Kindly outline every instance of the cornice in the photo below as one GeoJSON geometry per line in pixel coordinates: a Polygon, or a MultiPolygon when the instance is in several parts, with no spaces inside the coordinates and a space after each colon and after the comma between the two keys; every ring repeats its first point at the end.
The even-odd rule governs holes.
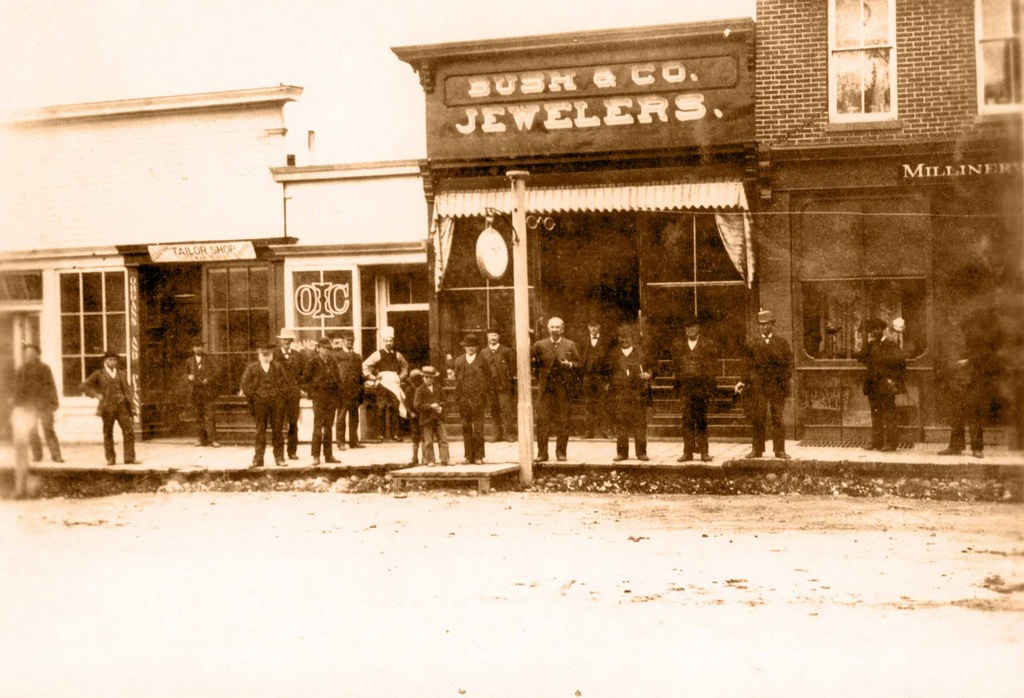
{"type": "Polygon", "coordinates": [[[26,125],[75,120],[113,118],[150,114],[218,109],[242,109],[265,104],[283,104],[297,99],[304,90],[299,86],[280,85],[272,87],[120,100],[51,106],[8,113],[4,120],[14,125],[26,125]]]}

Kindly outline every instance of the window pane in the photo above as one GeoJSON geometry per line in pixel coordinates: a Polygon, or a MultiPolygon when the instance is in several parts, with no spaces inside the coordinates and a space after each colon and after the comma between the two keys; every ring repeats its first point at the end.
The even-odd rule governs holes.
{"type": "Polygon", "coordinates": [[[26,300],[42,300],[42,277],[41,273],[28,273],[23,275],[26,292],[26,300]]]}
{"type": "Polygon", "coordinates": [[[100,314],[83,316],[84,338],[84,353],[89,354],[102,354],[106,350],[103,329],[103,316],[100,314]]]}
{"type": "Polygon", "coordinates": [[[902,336],[903,348],[909,358],[921,355],[926,348],[925,279],[908,279],[868,281],[867,286],[867,316],[880,318],[888,322],[900,316],[904,319],[906,328],[902,336]]]}
{"type": "Polygon", "coordinates": [[[861,52],[853,51],[832,54],[832,68],[836,77],[836,112],[842,114],[853,114],[862,113],[861,66],[861,52]]]}
{"type": "Polygon", "coordinates": [[[107,314],[107,348],[120,353],[125,353],[126,341],[125,313],[107,314]]]}
{"type": "Polygon", "coordinates": [[[240,309],[249,307],[249,295],[248,272],[247,268],[232,268],[228,270],[229,309],[240,309]]]}
{"type": "Polygon", "coordinates": [[[265,267],[253,268],[249,270],[250,298],[251,307],[258,308],[265,308],[269,307],[269,294],[268,290],[269,276],[269,270],[265,267]]]}
{"type": "Polygon", "coordinates": [[[985,104],[1010,104],[1014,101],[1010,77],[1013,73],[1010,63],[1012,57],[1009,42],[993,41],[981,45],[983,65],[984,95],[985,104]]]}
{"type": "Polygon", "coordinates": [[[228,296],[227,289],[227,271],[224,269],[216,269],[208,271],[208,300],[210,308],[226,308],[228,296]]]}
{"type": "Polygon", "coordinates": [[[276,334],[271,332],[269,320],[269,311],[265,310],[253,310],[251,313],[251,337],[252,343],[249,348],[255,350],[261,342],[273,341],[276,334]]]}
{"type": "Polygon", "coordinates": [[[834,281],[830,282],[803,282],[802,287],[803,313],[803,348],[810,357],[829,359],[851,358],[863,347],[864,302],[862,284],[858,281],[834,281]]]}
{"type": "Polygon", "coordinates": [[[862,275],[867,276],[892,276],[925,275],[928,269],[927,242],[927,217],[912,200],[878,199],[867,203],[865,207],[866,215],[862,221],[863,237],[863,256],[862,275]]]}
{"type": "Polygon", "coordinates": [[[223,311],[215,311],[209,313],[209,339],[210,345],[209,350],[214,353],[227,351],[228,347],[228,319],[227,312],[223,311]]]}
{"type": "Polygon", "coordinates": [[[981,23],[981,32],[983,38],[1007,37],[1013,35],[1013,12],[1011,0],[982,0],[981,7],[982,18],[981,23]]]}
{"type": "Polygon", "coordinates": [[[652,218],[652,225],[646,236],[647,240],[641,247],[642,263],[645,277],[652,282],[685,282],[694,281],[694,245],[693,218],[689,216],[674,216],[669,219],[662,218],[658,219],[652,218]]]}
{"type": "Polygon", "coordinates": [[[103,296],[102,295],[102,273],[98,272],[82,273],[82,278],[83,310],[86,312],[97,312],[102,311],[103,296]]]}
{"type": "Polygon", "coordinates": [[[406,304],[411,302],[410,281],[408,274],[391,274],[388,279],[389,291],[389,300],[390,304],[406,304]]]}
{"type": "Polygon", "coordinates": [[[107,272],[105,275],[105,286],[106,310],[111,311],[122,311],[125,309],[124,276],[124,272],[107,272]]]}
{"type": "Polygon", "coordinates": [[[427,273],[424,271],[410,273],[410,294],[412,303],[427,303],[429,290],[427,273]]]}
{"type": "Polygon", "coordinates": [[[886,113],[890,111],[889,49],[874,49],[865,52],[864,73],[864,113],[886,113]]]}
{"type": "Polygon", "coordinates": [[[247,311],[242,310],[238,311],[229,311],[229,321],[228,351],[235,352],[247,352],[250,348],[249,320],[247,311]]]}
{"type": "Polygon", "coordinates": [[[74,315],[66,314],[61,316],[62,354],[67,355],[76,355],[82,353],[81,329],[80,324],[80,316],[76,314],[74,315]]]}
{"type": "MultiPolygon", "coordinates": [[[[89,376],[95,371],[103,368],[103,356],[95,356],[93,357],[86,357],[84,360],[84,374],[83,378],[89,376]]],[[[117,365],[119,369],[124,369],[124,362],[123,358],[119,358],[117,365]]]]}
{"type": "Polygon", "coordinates": [[[742,279],[739,272],[733,264],[724,246],[713,215],[707,216],[697,216],[697,277],[699,281],[733,281],[742,279]]]}
{"type": "Polygon", "coordinates": [[[63,374],[63,392],[65,396],[78,396],[83,394],[80,388],[80,385],[84,379],[82,372],[82,363],[80,358],[64,358],[62,362],[63,374]]]}
{"type": "Polygon", "coordinates": [[[861,29],[862,25],[861,12],[861,0],[835,0],[835,34],[835,47],[840,48],[861,46],[861,29]]]}
{"type": "Polygon", "coordinates": [[[60,274],[61,311],[67,313],[78,313],[80,310],[80,296],[79,275],[76,273],[60,274]]]}
{"type": "Polygon", "coordinates": [[[863,25],[864,29],[863,40],[865,45],[872,45],[887,44],[889,40],[889,21],[888,0],[865,0],[863,11],[863,25]]]}

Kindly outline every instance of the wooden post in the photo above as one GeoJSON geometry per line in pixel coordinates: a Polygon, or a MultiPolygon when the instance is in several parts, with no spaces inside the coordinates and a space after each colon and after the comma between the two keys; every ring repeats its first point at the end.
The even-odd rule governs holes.
{"type": "Polygon", "coordinates": [[[513,244],[515,339],[517,362],[518,431],[520,475],[521,484],[530,484],[533,478],[532,465],[534,441],[531,368],[531,346],[530,333],[528,263],[525,190],[525,181],[530,173],[520,170],[511,170],[506,173],[511,182],[513,197],[513,244]]]}

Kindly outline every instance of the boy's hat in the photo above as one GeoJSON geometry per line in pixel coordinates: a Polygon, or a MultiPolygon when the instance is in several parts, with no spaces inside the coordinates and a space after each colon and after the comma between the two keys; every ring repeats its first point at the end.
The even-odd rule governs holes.
{"type": "Polygon", "coordinates": [[[433,367],[428,365],[429,366],[423,366],[421,370],[422,375],[425,376],[436,377],[438,374],[437,370],[433,367]]]}
{"type": "Polygon", "coordinates": [[[331,348],[331,340],[327,337],[320,337],[317,341],[317,345],[321,347],[331,348]]]}
{"type": "Polygon", "coordinates": [[[773,312],[769,310],[762,310],[758,311],[757,318],[758,323],[765,323],[774,321],[775,317],[773,312]]]}

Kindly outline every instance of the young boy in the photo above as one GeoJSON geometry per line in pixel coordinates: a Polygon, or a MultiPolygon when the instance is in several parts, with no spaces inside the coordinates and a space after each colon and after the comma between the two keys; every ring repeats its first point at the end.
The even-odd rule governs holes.
{"type": "Polygon", "coordinates": [[[402,386],[412,446],[412,455],[409,465],[414,467],[420,463],[420,450],[423,449],[423,460],[426,464],[426,455],[425,446],[422,446],[422,431],[419,412],[415,405],[415,394],[419,387],[423,384],[422,373],[419,369],[412,369],[409,374],[407,380],[403,381],[402,386]]]}
{"type": "Polygon", "coordinates": [[[434,451],[433,442],[437,440],[441,465],[445,466],[449,465],[449,449],[446,428],[444,423],[441,388],[434,385],[438,372],[433,366],[425,366],[421,368],[423,384],[416,390],[414,404],[419,417],[419,424],[423,437],[423,465],[430,465],[434,464],[434,451]]]}

